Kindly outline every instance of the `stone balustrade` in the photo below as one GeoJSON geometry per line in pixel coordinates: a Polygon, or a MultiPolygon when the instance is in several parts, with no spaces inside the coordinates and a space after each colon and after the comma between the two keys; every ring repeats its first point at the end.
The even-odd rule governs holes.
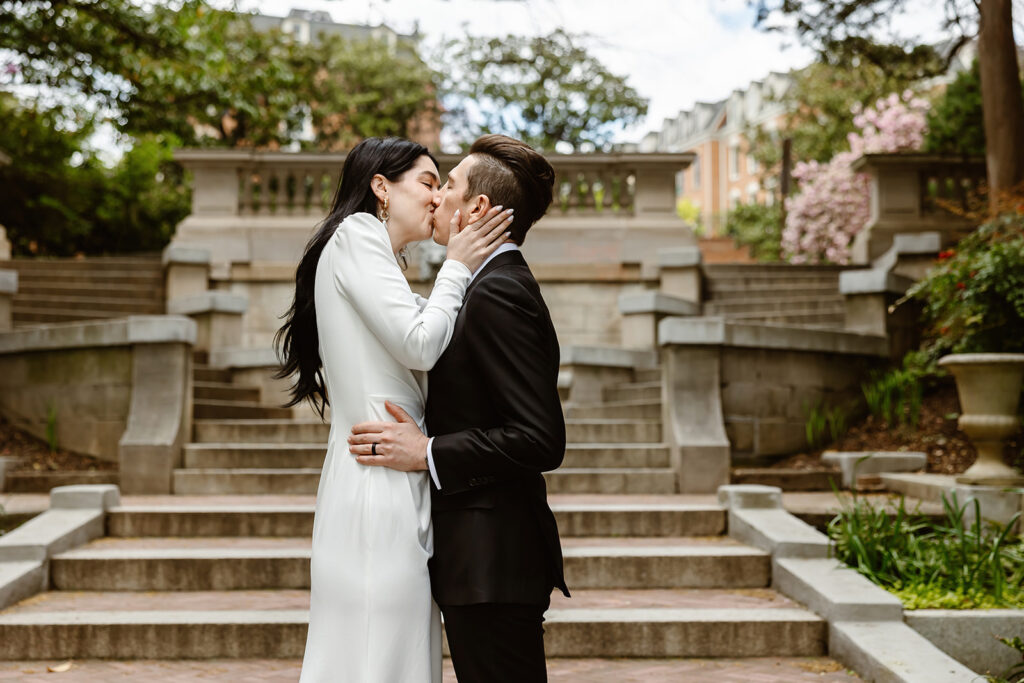
{"type": "MultiPolygon", "coordinates": [[[[697,247],[691,226],[677,216],[675,209],[675,174],[692,163],[692,154],[600,154],[549,155],[557,175],[554,201],[547,214],[531,230],[522,251],[540,283],[562,344],[619,344],[623,318],[618,308],[619,296],[658,287],[658,252],[697,247]]],[[[182,149],[175,157],[193,175],[193,212],[178,227],[168,253],[168,300],[197,293],[195,285],[208,276],[208,288],[245,296],[250,304],[242,317],[242,348],[267,348],[292,299],[295,267],[309,238],[330,207],[345,154],[182,149]],[[209,254],[208,267],[201,256],[209,254]]],[[[416,292],[428,293],[434,277],[428,259],[413,254],[406,274],[416,292]]],[[[462,158],[453,154],[438,156],[442,177],[462,158]]]]}
{"type": "Polygon", "coordinates": [[[944,243],[953,242],[971,229],[973,225],[961,214],[968,209],[969,198],[984,182],[986,172],[984,159],[955,157],[921,153],[865,154],[852,163],[853,171],[869,175],[871,190],[871,214],[866,228],[857,235],[853,247],[853,262],[867,264],[879,257],[891,247],[894,235],[934,231],[942,234],[944,243]]]}

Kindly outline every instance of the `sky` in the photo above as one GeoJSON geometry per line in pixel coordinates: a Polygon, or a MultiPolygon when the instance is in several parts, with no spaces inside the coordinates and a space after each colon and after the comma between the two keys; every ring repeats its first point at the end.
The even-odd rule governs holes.
{"type": "MultiPolygon", "coordinates": [[[[630,84],[649,100],[648,116],[637,125],[619,132],[616,142],[639,141],[647,131],[660,129],[662,122],[701,101],[717,101],[774,71],[786,71],[809,64],[814,56],[791,35],[768,33],[754,28],[754,12],[746,0],[519,0],[239,0],[240,9],[285,17],[292,8],[328,11],[337,23],[384,23],[403,33],[412,32],[417,25],[427,45],[468,34],[487,37],[512,34],[539,35],[560,27],[571,33],[586,34],[586,45],[613,72],[627,76],[630,84]]],[[[907,16],[894,17],[895,31],[930,41],[940,38],[943,0],[909,0],[907,16]]],[[[438,70],[444,65],[432,64],[438,70]]]]}

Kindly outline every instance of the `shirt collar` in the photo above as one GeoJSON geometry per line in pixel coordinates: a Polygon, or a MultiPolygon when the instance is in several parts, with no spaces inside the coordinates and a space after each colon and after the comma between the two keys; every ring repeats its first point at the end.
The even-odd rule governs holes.
{"type": "Polygon", "coordinates": [[[512,251],[519,251],[519,247],[513,242],[506,242],[500,246],[482,263],[480,267],[473,272],[471,278],[471,283],[488,263],[500,254],[512,251]]]}

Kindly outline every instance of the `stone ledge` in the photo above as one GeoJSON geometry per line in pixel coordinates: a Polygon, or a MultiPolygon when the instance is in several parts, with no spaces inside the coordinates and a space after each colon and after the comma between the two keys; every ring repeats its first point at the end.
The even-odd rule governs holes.
{"type": "Polygon", "coordinates": [[[274,348],[259,347],[255,348],[237,348],[215,349],[211,351],[209,361],[211,366],[217,368],[278,368],[281,364],[274,348]]]}
{"type": "Polygon", "coordinates": [[[1009,637],[1024,633],[1024,610],[1017,609],[967,610],[929,610],[908,611],[905,615],[905,622],[935,645],[965,666],[978,671],[1001,672],[1020,662],[1020,657],[1010,648],[998,641],[996,637],[1009,637]]]}
{"type": "Polygon", "coordinates": [[[652,368],[657,366],[658,362],[657,352],[653,351],[631,350],[614,347],[582,346],[574,345],[561,348],[560,366],[581,365],[611,367],[632,369],[633,368],[652,368]]]}
{"type": "Polygon", "coordinates": [[[119,487],[109,485],[57,487],[51,491],[49,509],[0,538],[0,562],[24,561],[45,562],[53,555],[104,535],[105,511],[120,504],[119,487]]]}
{"type": "Polygon", "coordinates": [[[18,291],[18,284],[19,282],[17,270],[7,269],[0,269],[0,294],[16,294],[18,291]]]}
{"type": "Polygon", "coordinates": [[[206,313],[219,313],[244,314],[248,308],[248,299],[244,296],[234,294],[227,292],[209,291],[204,293],[173,299],[167,303],[168,312],[177,315],[194,315],[206,313]]]}
{"type": "Polygon", "coordinates": [[[898,598],[872,583],[865,577],[834,559],[823,559],[777,558],[773,563],[773,586],[779,591],[805,605],[831,622],[842,621],[855,621],[902,620],[903,608],[898,598]]]}
{"type": "Polygon", "coordinates": [[[625,315],[645,313],[678,316],[695,316],[700,314],[701,308],[700,304],[656,291],[635,293],[626,293],[619,296],[618,302],[619,312],[625,315]]]}
{"type": "Polygon", "coordinates": [[[702,256],[699,247],[694,246],[690,247],[680,247],[657,250],[659,268],[673,268],[694,267],[699,266],[702,262],[702,256]]]}
{"type": "Polygon", "coordinates": [[[871,622],[840,622],[829,624],[829,651],[831,655],[852,668],[868,680],[897,683],[964,683],[980,679],[978,675],[947,655],[908,625],[900,621],[875,621],[871,622]]]}
{"type": "Polygon", "coordinates": [[[704,346],[720,345],[734,347],[818,352],[883,357],[889,356],[888,341],[885,337],[838,330],[821,330],[811,328],[764,324],[734,323],[718,317],[703,317],[693,318],[669,317],[660,322],[658,328],[658,342],[660,346],[675,345],[704,346]]]}
{"type": "Polygon", "coordinates": [[[202,248],[174,245],[172,244],[165,248],[162,254],[162,263],[165,267],[170,264],[209,265],[211,261],[211,254],[209,250],[202,248]]]}
{"type": "Polygon", "coordinates": [[[153,315],[149,316],[133,316],[105,321],[88,321],[57,324],[17,330],[0,335],[0,354],[83,348],[129,346],[137,344],[180,343],[195,344],[197,329],[195,322],[185,317],[169,315],[153,315]]]}
{"type": "Polygon", "coordinates": [[[890,271],[895,268],[899,261],[900,256],[918,256],[938,254],[942,249],[943,240],[941,232],[921,232],[919,233],[898,233],[893,236],[893,243],[889,250],[873,262],[872,268],[886,271],[890,271]]]}
{"type": "Polygon", "coordinates": [[[47,567],[43,562],[30,560],[28,561],[18,561],[0,562],[0,610],[38,593],[46,590],[49,582],[47,567]]]}
{"type": "Polygon", "coordinates": [[[853,489],[859,476],[893,472],[910,472],[925,468],[927,464],[927,455],[922,452],[849,452],[827,451],[822,455],[822,462],[832,463],[838,466],[842,474],[843,488],[853,489]]]}
{"type": "Polygon", "coordinates": [[[872,294],[888,294],[903,295],[914,283],[913,279],[881,269],[867,269],[863,270],[848,271],[840,273],[839,284],[839,290],[842,295],[872,294]]]}

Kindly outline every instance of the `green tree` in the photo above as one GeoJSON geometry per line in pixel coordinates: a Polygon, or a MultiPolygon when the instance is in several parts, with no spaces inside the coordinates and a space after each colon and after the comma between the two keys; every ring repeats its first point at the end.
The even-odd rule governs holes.
{"type": "MultiPolygon", "coordinates": [[[[961,72],[937,99],[933,107],[928,114],[928,127],[924,147],[926,151],[949,154],[958,154],[972,156],[983,156],[985,152],[985,134],[979,66],[976,60],[970,70],[961,72]]],[[[1024,79],[1020,85],[1024,95],[1024,79]]]]}
{"type": "Polygon", "coordinates": [[[456,103],[449,113],[448,121],[467,141],[484,132],[503,133],[520,138],[535,146],[550,150],[558,143],[568,144],[572,149],[605,148],[618,128],[636,122],[646,115],[648,102],[621,76],[612,73],[595,57],[579,44],[579,38],[558,29],[547,35],[539,37],[506,36],[490,39],[472,37],[450,43],[445,47],[444,62],[449,68],[441,91],[456,103]]]}
{"type": "Polygon", "coordinates": [[[913,70],[908,68],[887,70],[870,63],[861,63],[845,65],[819,61],[792,74],[792,84],[779,99],[786,113],[780,125],[774,131],[760,125],[750,132],[752,153],[767,174],[776,174],[781,157],[781,140],[788,137],[793,140],[793,161],[817,161],[825,163],[837,153],[848,149],[848,135],[856,131],[851,112],[855,106],[870,107],[880,98],[894,92],[901,92],[912,84],[913,70]]]}
{"type": "Polygon", "coordinates": [[[749,245],[751,254],[757,261],[766,262],[781,261],[781,215],[780,204],[769,206],[751,203],[740,205],[729,211],[725,231],[739,245],[749,245]]]}
{"type": "Polygon", "coordinates": [[[892,27],[892,17],[905,10],[909,0],[748,0],[758,11],[757,23],[770,31],[781,27],[770,22],[777,15],[795,21],[797,33],[827,61],[852,64],[856,60],[865,60],[886,69],[897,54],[916,55],[920,76],[934,75],[949,66],[958,48],[976,35],[978,40],[978,56],[986,140],[999,142],[986,149],[991,206],[993,210],[1000,204],[1002,196],[1024,182],[1024,100],[1018,87],[1020,81],[1017,52],[1013,34],[1013,0],[944,0],[945,18],[943,27],[952,37],[950,48],[940,56],[934,47],[915,45],[891,32],[879,42],[875,35],[892,27]]]}

